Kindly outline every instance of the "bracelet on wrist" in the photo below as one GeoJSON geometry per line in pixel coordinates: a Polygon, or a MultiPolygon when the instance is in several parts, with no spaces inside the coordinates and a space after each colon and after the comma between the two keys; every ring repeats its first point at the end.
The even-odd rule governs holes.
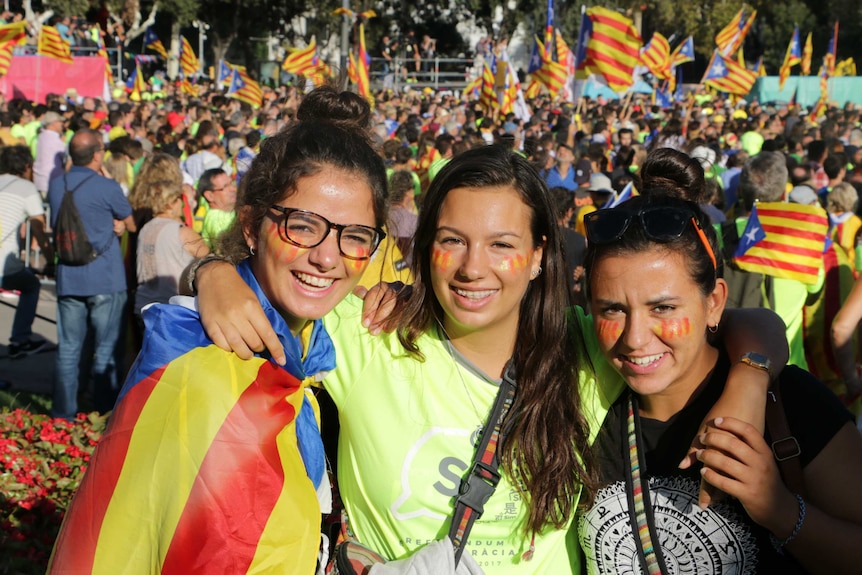
{"type": "Polygon", "coordinates": [[[773,378],[772,367],[772,361],[767,357],[761,354],[754,352],[746,352],[738,361],[738,362],[760,370],[766,372],[771,382],[773,378]]]}
{"type": "Polygon", "coordinates": [[[799,508],[799,512],[797,521],[790,535],[784,539],[778,539],[774,534],[770,534],[771,541],[776,551],[782,552],[782,549],[796,538],[802,528],[806,514],[806,507],[805,502],[801,495],[795,493],[799,508]]]}
{"type": "Polygon", "coordinates": [[[192,264],[190,268],[187,277],[188,288],[190,293],[197,295],[197,291],[195,283],[198,271],[204,266],[210,263],[218,261],[221,262],[230,263],[229,258],[214,253],[210,253],[192,264]]]}

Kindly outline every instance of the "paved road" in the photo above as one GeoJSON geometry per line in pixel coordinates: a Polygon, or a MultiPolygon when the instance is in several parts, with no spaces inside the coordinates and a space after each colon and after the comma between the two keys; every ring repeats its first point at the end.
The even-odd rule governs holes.
{"type": "MultiPolygon", "coordinates": [[[[10,382],[13,390],[20,390],[50,395],[52,389],[55,366],[56,352],[46,352],[19,359],[9,359],[8,354],[8,343],[17,302],[17,297],[3,293],[0,296],[0,381],[10,382]]],[[[42,288],[37,313],[37,317],[33,325],[33,332],[55,343],[57,342],[56,324],[56,295],[54,283],[45,283],[42,288]]]]}

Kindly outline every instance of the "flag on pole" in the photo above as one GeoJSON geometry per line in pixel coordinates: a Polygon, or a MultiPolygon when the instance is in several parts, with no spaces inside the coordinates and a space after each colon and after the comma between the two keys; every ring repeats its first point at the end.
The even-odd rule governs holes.
{"type": "Polygon", "coordinates": [[[495,88],[495,77],[488,62],[485,62],[483,68],[482,82],[480,98],[480,105],[488,114],[498,106],[495,88]]]}
{"type": "Polygon", "coordinates": [[[147,84],[142,73],[139,62],[136,61],[135,69],[133,71],[126,84],[126,89],[129,94],[129,98],[133,101],[139,102],[142,98],[142,93],[147,90],[147,84]]]}
{"type": "Polygon", "coordinates": [[[675,67],[681,64],[694,61],[695,57],[694,50],[693,36],[689,36],[684,42],[677,46],[671,55],[671,65],[675,67]]]}
{"type": "Polygon", "coordinates": [[[5,76],[8,72],[11,65],[13,52],[14,47],[18,44],[15,40],[9,41],[0,44],[0,76],[5,76]]]}
{"type": "Polygon", "coordinates": [[[145,48],[151,49],[157,52],[160,56],[166,60],[168,59],[168,55],[164,46],[156,34],[152,27],[148,27],[145,32],[143,43],[145,48]]]}
{"type": "Polygon", "coordinates": [[[73,63],[69,43],[63,40],[61,36],[55,27],[43,25],[39,36],[37,54],[56,59],[62,62],[70,64],[73,63]]]}
{"type": "Polygon", "coordinates": [[[233,66],[233,72],[230,86],[226,94],[227,96],[249,104],[258,109],[262,104],[262,91],[258,83],[249,76],[245,68],[241,66],[233,66]]]}
{"type": "Polygon", "coordinates": [[[588,64],[604,77],[611,89],[616,92],[623,92],[633,84],[633,70],[640,60],[640,50],[642,42],[630,19],[615,11],[599,6],[587,8],[586,13],[591,21],[591,31],[586,49],[588,64]]]}
{"type": "Polygon", "coordinates": [[[313,37],[307,47],[299,49],[293,49],[286,57],[282,64],[282,68],[285,72],[297,75],[310,76],[315,72],[319,64],[319,58],[317,53],[316,38],[313,37]]]}
{"type": "Polygon", "coordinates": [[[757,77],[763,77],[767,76],[767,72],[766,72],[764,63],[763,62],[763,56],[761,55],[758,59],[753,69],[753,71],[757,77]]]}
{"type": "Polygon", "coordinates": [[[715,40],[719,50],[722,56],[727,57],[734,53],[741,47],[748,32],[758,12],[755,10],[746,18],[744,5],[727,26],[716,35],[715,40]]]}
{"type": "Polygon", "coordinates": [[[796,25],[785,55],[785,58],[779,72],[779,90],[783,89],[785,83],[790,74],[791,68],[801,62],[802,56],[799,34],[799,29],[796,25]]]}
{"type": "Polygon", "coordinates": [[[827,73],[830,77],[834,75],[835,68],[837,61],[837,47],[839,23],[840,22],[836,21],[834,27],[832,35],[831,35],[828,47],[827,52],[824,58],[824,64],[827,70],[827,73]]]}
{"type": "Polygon", "coordinates": [[[813,114],[814,118],[818,118],[824,115],[828,106],[828,82],[829,76],[827,63],[827,59],[824,55],[823,65],[821,67],[819,74],[819,80],[820,96],[814,109],[813,114]]]}
{"type": "Polygon", "coordinates": [[[366,48],[364,22],[360,21],[358,28],[359,34],[359,38],[358,51],[355,64],[357,83],[357,90],[360,96],[370,100],[372,98],[370,86],[369,72],[371,60],[366,48]]]}
{"type": "Polygon", "coordinates": [[[220,86],[229,87],[232,79],[233,71],[233,67],[227,60],[222,60],[219,65],[219,68],[217,74],[217,85],[220,86]]]}
{"type": "Polygon", "coordinates": [[[794,280],[811,285],[816,284],[823,261],[823,255],[828,229],[828,216],[821,207],[783,202],[755,203],[734,256],[735,263],[743,270],[794,280]]]}
{"type": "Polygon", "coordinates": [[[199,96],[198,86],[194,85],[187,79],[183,78],[180,84],[181,93],[195,97],[199,96]]]}
{"type": "Polygon", "coordinates": [[[105,78],[109,85],[113,85],[113,75],[109,57],[103,41],[103,32],[99,27],[96,39],[97,45],[97,55],[101,57],[105,58],[105,71],[106,75],[105,78]]]}
{"type": "Polygon", "coordinates": [[[191,77],[198,74],[200,67],[200,62],[188,40],[183,36],[181,39],[181,46],[180,61],[183,74],[187,77],[191,77]]]}
{"type": "Polygon", "coordinates": [[[671,66],[670,47],[667,39],[660,32],[654,32],[653,36],[643,50],[641,57],[641,61],[656,78],[662,80],[668,80],[672,77],[671,66]]]}
{"type": "Polygon", "coordinates": [[[553,0],[547,0],[547,13],[544,45],[547,55],[554,61],[559,61],[556,52],[554,40],[554,13],[553,0]]]}
{"type": "MultiPolygon", "coordinates": [[[[568,74],[565,64],[558,62],[552,60],[547,52],[544,44],[536,37],[535,39],[534,52],[539,61],[539,67],[531,72],[534,78],[544,86],[551,95],[556,95],[562,88],[566,81],[568,74]]],[[[532,69],[534,65],[534,58],[531,56],[530,68],[532,69]]]]}
{"type": "Polygon", "coordinates": [[[702,83],[712,87],[719,91],[740,95],[745,95],[749,93],[756,79],[755,73],[740,65],[731,58],[724,58],[716,48],[702,83]]]}
{"type": "Polygon", "coordinates": [[[856,64],[855,63],[854,58],[850,57],[851,58],[847,58],[836,64],[834,75],[837,77],[842,76],[856,76],[857,74],[856,64]]]}
{"type": "Polygon", "coordinates": [[[480,94],[481,90],[482,82],[482,77],[478,75],[478,77],[470,81],[465,87],[462,92],[463,98],[468,98],[474,100],[478,98],[480,94]]]}
{"type": "Polygon", "coordinates": [[[634,196],[633,182],[629,182],[618,194],[615,190],[613,197],[599,209],[609,209],[618,207],[621,204],[630,199],[634,196]]]}
{"type": "Polygon", "coordinates": [[[800,64],[802,73],[806,76],[810,75],[813,50],[812,33],[809,31],[802,53],[800,64]]]}

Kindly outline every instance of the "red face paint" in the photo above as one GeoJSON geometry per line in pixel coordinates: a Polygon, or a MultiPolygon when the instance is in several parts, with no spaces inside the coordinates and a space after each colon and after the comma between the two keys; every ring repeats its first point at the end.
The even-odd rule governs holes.
{"type": "Polygon", "coordinates": [[[680,318],[678,319],[673,319],[661,320],[660,324],[653,326],[653,330],[656,335],[663,339],[673,339],[687,336],[691,334],[691,326],[689,318],[680,318]]]}
{"type": "Polygon", "coordinates": [[[284,241],[281,236],[278,224],[271,221],[264,231],[266,235],[266,242],[268,246],[274,253],[279,263],[288,264],[292,263],[308,250],[284,241]]]}
{"type": "MultiPolygon", "coordinates": [[[[358,272],[364,270],[370,260],[368,259],[360,259],[358,260],[354,259],[342,258],[352,266],[352,268],[358,272]]],[[[357,248],[357,256],[364,257],[368,255],[369,250],[362,248],[357,248]]]]}
{"type": "Polygon", "coordinates": [[[604,319],[600,319],[597,323],[597,335],[600,342],[604,347],[609,348],[616,344],[623,332],[623,328],[618,322],[604,319]]]}
{"type": "Polygon", "coordinates": [[[520,254],[513,256],[507,256],[503,258],[498,265],[498,270],[514,273],[516,273],[524,269],[527,265],[527,258],[520,254]]]}

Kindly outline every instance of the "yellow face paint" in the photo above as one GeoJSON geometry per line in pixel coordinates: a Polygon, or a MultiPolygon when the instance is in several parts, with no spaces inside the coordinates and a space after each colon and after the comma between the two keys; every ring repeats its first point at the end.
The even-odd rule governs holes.
{"type": "Polygon", "coordinates": [[[657,325],[653,326],[653,332],[662,339],[673,339],[687,336],[691,334],[691,326],[689,318],[681,318],[677,319],[671,319],[663,320],[657,325]]]}
{"type": "Polygon", "coordinates": [[[497,267],[501,271],[516,273],[527,267],[527,257],[518,253],[516,256],[507,256],[501,259],[497,267]]]}
{"type": "Polygon", "coordinates": [[[447,251],[440,249],[435,249],[432,254],[431,265],[441,272],[448,271],[452,264],[452,255],[447,251]]]}
{"type": "Polygon", "coordinates": [[[618,322],[604,319],[600,319],[597,323],[597,336],[600,342],[604,347],[609,348],[616,344],[623,332],[623,328],[618,322]]]}
{"type": "MultiPolygon", "coordinates": [[[[354,270],[358,272],[363,270],[368,264],[370,260],[366,259],[357,260],[355,259],[343,258],[346,263],[351,266],[354,270]]],[[[369,250],[368,250],[359,247],[357,256],[363,257],[367,255],[369,250]]]]}

